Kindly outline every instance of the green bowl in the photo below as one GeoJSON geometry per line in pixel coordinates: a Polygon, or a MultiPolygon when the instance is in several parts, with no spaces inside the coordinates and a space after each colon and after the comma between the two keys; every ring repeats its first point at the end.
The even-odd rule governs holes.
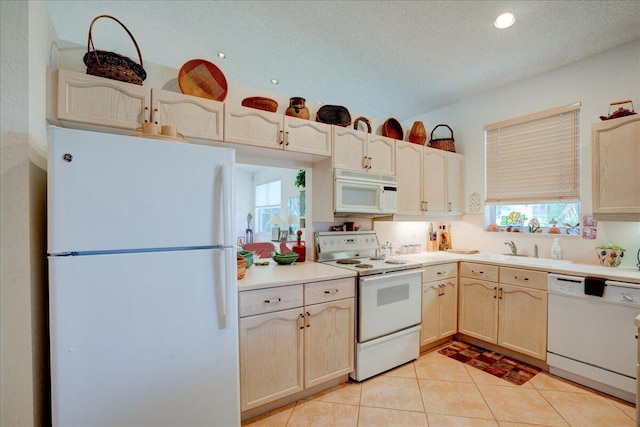
{"type": "Polygon", "coordinates": [[[252,264],[253,266],[254,251],[240,250],[238,252],[237,250],[237,255],[242,257],[245,258],[246,262],[246,268],[249,268],[252,264]]]}
{"type": "Polygon", "coordinates": [[[271,257],[276,263],[280,265],[284,265],[291,264],[298,259],[298,254],[294,252],[290,252],[283,254],[276,252],[271,253],[271,257]]]}

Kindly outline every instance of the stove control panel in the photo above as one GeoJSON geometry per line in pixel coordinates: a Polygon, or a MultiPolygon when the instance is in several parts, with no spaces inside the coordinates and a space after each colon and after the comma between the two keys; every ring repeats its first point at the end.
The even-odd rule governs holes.
{"type": "Polygon", "coordinates": [[[316,232],[316,241],[319,253],[351,252],[368,251],[375,250],[378,246],[378,240],[375,232],[316,232]]]}

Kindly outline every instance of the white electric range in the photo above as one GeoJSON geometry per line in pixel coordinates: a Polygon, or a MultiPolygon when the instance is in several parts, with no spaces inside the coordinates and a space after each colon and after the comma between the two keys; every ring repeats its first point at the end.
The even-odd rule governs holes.
{"type": "Polygon", "coordinates": [[[358,272],[357,287],[357,317],[355,351],[355,369],[351,376],[354,380],[361,381],[415,359],[419,356],[420,342],[422,269],[420,263],[399,259],[392,256],[380,256],[378,236],[374,231],[362,231],[358,232],[315,232],[317,261],[358,272]]]}

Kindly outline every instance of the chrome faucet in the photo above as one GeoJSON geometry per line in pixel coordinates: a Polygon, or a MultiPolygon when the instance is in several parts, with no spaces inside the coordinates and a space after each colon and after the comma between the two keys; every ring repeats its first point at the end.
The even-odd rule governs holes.
{"type": "Polygon", "coordinates": [[[512,241],[508,242],[504,242],[506,243],[504,244],[509,246],[511,250],[511,254],[513,255],[517,255],[517,249],[516,244],[512,241]]]}

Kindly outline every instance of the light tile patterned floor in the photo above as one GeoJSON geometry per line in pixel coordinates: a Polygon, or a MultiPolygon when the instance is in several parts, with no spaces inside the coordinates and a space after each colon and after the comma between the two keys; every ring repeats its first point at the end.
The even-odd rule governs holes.
{"type": "Polygon", "coordinates": [[[255,427],[290,427],[294,426],[317,427],[341,426],[352,427],[510,427],[554,426],[591,427],[635,426],[635,407],[630,404],[543,372],[520,387],[432,351],[424,354],[417,360],[361,383],[347,383],[247,421],[241,425],[255,427]]]}

